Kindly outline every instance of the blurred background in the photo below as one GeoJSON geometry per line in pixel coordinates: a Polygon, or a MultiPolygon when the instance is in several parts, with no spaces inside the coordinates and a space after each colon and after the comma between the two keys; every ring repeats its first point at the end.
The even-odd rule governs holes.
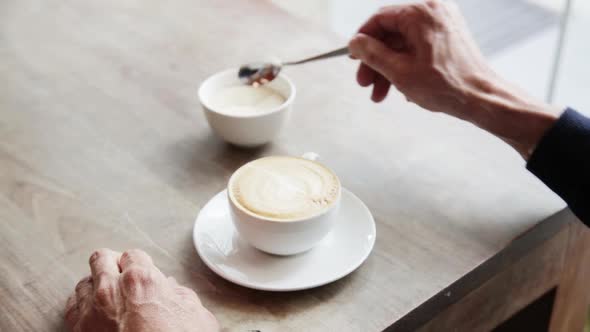
{"type": "MultiPolygon", "coordinates": [[[[590,116],[590,36],[590,0],[455,0],[459,5],[477,42],[496,71],[513,82],[519,85],[533,95],[558,105],[570,106],[590,116]]],[[[381,7],[391,4],[409,2],[397,0],[297,0],[270,0],[292,14],[328,28],[345,38],[349,38],[367,18],[381,7]]],[[[585,332],[590,332],[590,308],[588,316],[585,332]]]]}
{"type": "MultiPolygon", "coordinates": [[[[534,95],[559,105],[571,106],[590,116],[590,47],[588,34],[590,30],[590,0],[456,0],[464,13],[475,38],[496,71],[534,95]],[[564,31],[563,38],[560,40],[560,31],[564,31]]],[[[344,38],[352,36],[360,24],[381,7],[391,4],[409,2],[397,0],[297,0],[271,0],[276,4],[293,14],[333,30],[344,38]]]]}

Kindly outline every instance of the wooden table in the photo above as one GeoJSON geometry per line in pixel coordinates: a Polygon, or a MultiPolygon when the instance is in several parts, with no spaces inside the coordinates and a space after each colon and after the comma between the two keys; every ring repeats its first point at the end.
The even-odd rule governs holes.
{"type": "Polygon", "coordinates": [[[461,121],[420,110],[396,94],[378,106],[369,101],[368,92],[354,84],[355,63],[347,57],[287,70],[299,89],[292,120],[274,143],[255,150],[242,150],[226,145],[212,135],[198,104],[197,87],[210,73],[270,54],[296,58],[346,43],[329,32],[293,17],[263,1],[229,0],[120,1],[3,0],[0,4],[0,331],[36,331],[61,329],[64,302],[78,280],[88,273],[87,259],[94,248],[109,247],[119,250],[137,247],[146,250],[164,272],[195,289],[227,331],[342,331],[489,330],[556,286],[552,329],[563,332],[578,323],[589,293],[583,283],[589,279],[588,231],[566,210],[546,220],[565,205],[526,170],[519,156],[499,140],[461,121]],[[230,174],[241,164],[263,155],[296,154],[314,150],[339,174],[344,185],[364,200],[376,218],[378,234],[375,249],[367,261],[352,275],[319,289],[289,293],[270,293],[246,289],[226,282],[204,266],[192,246],[191,231],[196,214],[212,195],[223,189],[230,174]]]}

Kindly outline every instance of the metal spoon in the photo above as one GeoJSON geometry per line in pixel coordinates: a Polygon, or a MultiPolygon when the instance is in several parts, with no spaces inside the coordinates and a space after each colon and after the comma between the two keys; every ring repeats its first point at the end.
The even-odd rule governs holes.
{"type": "Polygon", "coordinates": [[[273,80],[279,73],[283,66],[297,65],[312,61],[343,55],[349,54],[348,47],[344,47],[332,51],[311,57],[296,61],[277,63],[253,63],[244,65],[240,67],[238,74],[239,79],[244,83],[249,85],[264,84],[273,80]]]}

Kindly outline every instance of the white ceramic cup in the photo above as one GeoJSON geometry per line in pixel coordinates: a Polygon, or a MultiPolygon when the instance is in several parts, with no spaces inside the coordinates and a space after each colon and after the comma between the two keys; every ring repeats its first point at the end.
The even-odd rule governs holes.
{"type": "Polygon", "coordinates": [[[271,82],[266,85],[280,94],[286,99],[284,103],[275,108],[268,111],[257,114],[235,115],[225,114],[210,106],[210,96],[222,87],[234,86],[243,84],[238,80],[238,68],[233,68],[222,71],[207,78],[201,85],[198,91],[199,99],[205,113],[208,123],[216,134],[227,142],[236,145],[246,147],[255,147],[269,142],[277,136],[288,119],[292,106],[296,91],[295,87],[289,78],[282,74],[280,74],[271,82]]]}
{"type": "Polygon", "coordinates": [[[280,221],[260,216],[246,210],[234,201],[230,193],[231,184],[237,170],[228,181],[228,199],[232,221],[241,237],[242,237],[252,246],[260,250],[271,254],[280,255],[291,255],[301,253],[311,249],[317,244],[329,233],[336,221],[341,199],[341,187],[339,185],[338,196],[327,209],[318,214],[301,219],[285,221],[280,221]]]}

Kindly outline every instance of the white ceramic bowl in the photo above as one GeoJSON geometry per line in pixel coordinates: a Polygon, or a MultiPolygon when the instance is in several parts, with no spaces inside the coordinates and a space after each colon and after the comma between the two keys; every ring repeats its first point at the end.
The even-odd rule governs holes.
{"type": "Polygon", "coordinates": [[[231,115],[222,113],[210,106],[210,97],[214,92],[223,87],[240,85],[241,84],[237,76],[238,68],[233,68],[218,73],[211,76],[202,83],[198,92],[199,99],[205,113],[208,123],[216,134],[227,142],[236,145],[246,147],[255,147],[269,142],[277,136],[288,119],[296,92],[295,87],[291,81],[284,74],[279,74],[272,82],[268,83],[268,87],[276,91],[284,96],[286,101],[278,107],[262,113],[253,115],[231,115]]]}
{"type": "Polygon", "coordinates": [[[311,249],[323,239],[330,231],[333,227],[336,221],[340,205],[342,188],[339,185],[338,196],[327,209],[318,214],[305,218],[295,220],[283,221],[278,220],[256,215],[237,204],[232,197],[230,188],[236,171],[229,180],[227,192],[231,218],[238,232],[249,244],[262,251],[277,255],[291,255],[301,253],[311,249]]]}

